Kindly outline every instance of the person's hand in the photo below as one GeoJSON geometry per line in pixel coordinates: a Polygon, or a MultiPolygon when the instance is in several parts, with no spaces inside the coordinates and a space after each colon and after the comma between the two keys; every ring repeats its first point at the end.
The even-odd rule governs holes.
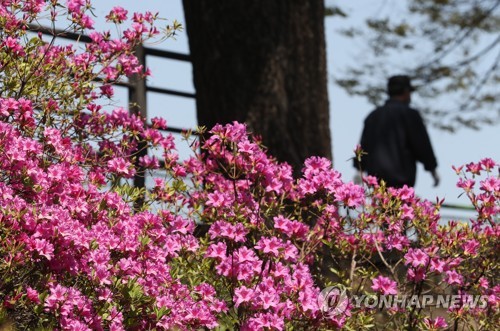
{"type": "Polygon", "coordinates": [[[433,186],[436,187],[439,185],[440,179],[439,175],[436,170],[434,170],[431,172],[434,182],[433,186]]]}

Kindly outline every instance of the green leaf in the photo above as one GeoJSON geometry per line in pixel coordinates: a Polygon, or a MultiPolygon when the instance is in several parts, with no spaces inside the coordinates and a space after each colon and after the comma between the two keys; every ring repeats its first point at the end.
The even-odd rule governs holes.
{"type": "Polygon", "coordinates": [[[340,7],[336,6],[325,7],[325,16],[339,16],[345,18],[349,17],[348,16],[340,7]]]}

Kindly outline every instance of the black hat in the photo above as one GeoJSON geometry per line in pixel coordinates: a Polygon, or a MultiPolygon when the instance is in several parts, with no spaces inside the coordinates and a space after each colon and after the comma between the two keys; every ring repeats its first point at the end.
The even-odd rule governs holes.
{"type": "Polygon", "coordinates": [[[415,91],[415,88],[412,86],[410,77],[406,75],[395,75],[397,76],[393,76],[388,79],[387,87],[387,91],[390,96],[399,95],[403,93],[407,90],[411,91],[409,92],[415,91]]]}

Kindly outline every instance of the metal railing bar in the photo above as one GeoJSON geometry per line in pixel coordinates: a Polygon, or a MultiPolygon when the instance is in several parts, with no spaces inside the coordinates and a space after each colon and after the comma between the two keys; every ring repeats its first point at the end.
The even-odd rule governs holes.
{"type": "MultiPolygon", "coordinates": [[[[129,111],[147,119],[147,92],[151,92],[195,99],[196,93],[185,92],[163,88],[148,86],[146,81],[136,77],[128,81],[123,81],[109,82],[109,84],[126,88],[128,89],[129,105],[129,111]]],[[[91,43],[92,39],[87,35],[56,28],[47,27],[37,24],[29,24],[28,28],[31,32],[54,36],[59,38],[86,43],[91,43]]],[[[142,65],[146,66],[146,56],[152,56],[174,60],[191,62],[190,55],[141,46],[140,44],[136,50],[137,57],[142,65]]],[[[176,134],[185,133],[188,129],[169,127],[163,131],[176,134]]],[[[145,187],[145,178],[140,178],[140,176],[134,176],[134,185],[140,187],[145,187]]],[[[101,77],[98,77],[93,80],[98,83],[105,83],[101,77]]],[[[140,207],[142,200],[136,202],[136,208],[140,207]]],[[[143,155],[147,154],[147,147],[142,152],[143,155]]],[[[196,131],[191,131],[196,135],[196,131]]],[[[164,167],[164,161],[162,160],[162,164],[164,167]]],[[[149,127],[152,125],[145,124],[149,127]]]]}
{"type": "Polygon", "coordinates": [[[132,83],[128,81],[121,81],[105,82],[101,77],[97,77],[92,80],[99,83],[107,84],[115,86],[126,87],[124,88],[134,89],[135,87],[136,86],[132,83]]]}
{"type": "Polygon", "coordinates": [[[169,89],[147,86],[146,89],[148,92],[152,92],[164,94],[168,94],[177,96],[191,98],[195,98],[195,94],[193,93],[183,92],[169,89]]]}
{"type": "Polygon", "coordinates": [[[474,211],[475,209],[473,206],[469,205],[465,205],[447,204],[442,204],[441,207],[443,208],[450,209],[465,210],[470,211],[474,211]]]}
{"type": "Polygon", "coordinates": [[[172,59],[189,62],[191,61],[190,56],[191,55],[169,51],[153,48],[148,47],[144,47],[145,53],[147,55],[155,56],[160,57],[172,59]]]}
{"type": "MultiPolygon", "coordinates": [[[[93,40],[87,35],[78,33],[56,28],[55,29],[36,24],[27,24],[30,31],[37,32],[42,32],[43,34],[54,35],[59,37],[76,41],[78,40],[89,44],[93,40]]],[[[189,54],[184,54],[175,52],[162,50],[148,47],[144,47],[145,54],[148,55],[167,58],[182,61],[191,62],[189,54]]]]}
{"type": "MultiPolygon", "coordinates": [[[[156,129],[162,132],[174,133],[179,134],[183,134],[187,132],[191,132],[189,133],[193,136],[199,136],[199,134],[197,130],[192,128],[190,129],[183,128],[171,127],[168,126],[166,129],[156,129]]],[[[149,128],[153,128],[152,127],[151,123],[147,124],[149,128]]]]}
{"type": "Polygon", "coordinates": [[[29,31],[30,30],[36,32],[41,32],[44,34],[53,35],[67,39],[88,43],[92,42],[92,40],[89,36],[82,34],[77,33],[64,30],[55,28],[55,29],[47,27],[42,26],[37,24],[28,24],[29,31]]]}
{"type": "MultiPolygon", "coordinates": [[[[159,129],[160,131],[173,133],[182,134],[188,131],[189,130],[181,128],[173,127],[168,127],[165,129],[159,129]]],[[[192,132],[192,134],[197,134],[194,132],[192,132]]]]}

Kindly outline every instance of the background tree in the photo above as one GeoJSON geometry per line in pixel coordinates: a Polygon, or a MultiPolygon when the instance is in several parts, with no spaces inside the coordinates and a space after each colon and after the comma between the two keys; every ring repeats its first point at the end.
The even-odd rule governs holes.
{"type": "Polygon", "coordinates": [[[324,27],[324,0],[305,1],[295,0],[264,1],[231,1],[183,0],[193,66],[194,83],[197,95],[198,124],[211,128],[215,123],[226,123],[234,121],[246,122],[254,133],[262,136],[263,142],[278,159],[290,163],[297,172],[305,158],[314,154],[331,158],[331,150],[327,88],[324,27]]]}
{"type": "Polygon", "coordinates": [[[419,107],[427,118],[436,126],[452,131],[463,126],[474,128],[486,123],[497,123],[500,117],[498,86],[500,79],[499,63],[500,59],[500,16],[500,0],[469,1],[457,0],[417,0],[404,2],[385,1],[383,7],[377,9],[377,16],[366,21],[367,29],[350,28],[343,31],[346,35],[363,40],[369,49],[362,52],[363,56],[355,65],[336,77],[336,82],[350,94],[366,96],[371,103],[378,104],[384,96],[386,76],[401,73],[406,73],[414,77],[414,82],[418,87],[418,93],[424,101],[420,101],[419,107]]]}

